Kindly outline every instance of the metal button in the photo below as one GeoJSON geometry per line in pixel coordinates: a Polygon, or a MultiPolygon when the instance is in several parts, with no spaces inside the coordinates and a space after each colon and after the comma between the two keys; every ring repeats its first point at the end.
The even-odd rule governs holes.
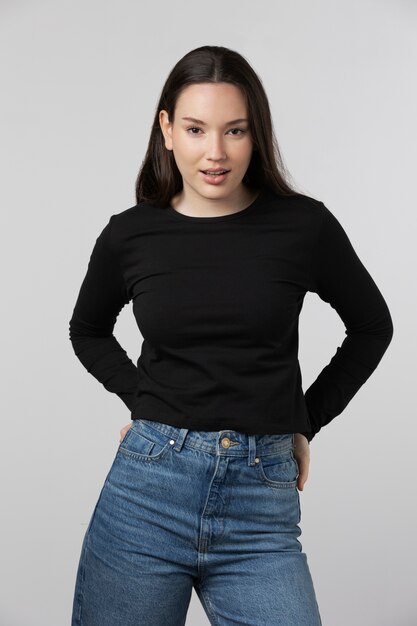
{"type": "Polygon", "coordinates": [[[228,437],[224,437],[221,442],[221,444],[223,448],[227,448],[230,447],[230,443],[231,443],[229,438],[228,437]]]}
{"type": "Polygon", "coordinates": [[[259,463],[260,460],[257,456],[255,459],[255,463],[259,463]]]}
{"type": "Polygon", "coordinates": [[[175,440],[171,439],[169,443],[172,445],[175,443],[175,440]]]}

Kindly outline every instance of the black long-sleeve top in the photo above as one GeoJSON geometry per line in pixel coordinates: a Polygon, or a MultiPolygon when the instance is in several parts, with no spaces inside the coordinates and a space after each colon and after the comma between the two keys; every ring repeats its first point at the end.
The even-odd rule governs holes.
{"type": "Polygon", "coordinates": [[[131,419],[144,418],[194,430],[235,430],[250,434],[305,433],[309,443],[322,427],[338,416],[376,368],[393,337],[392,318],[382,294],[355,251],[341,223],[322,202],[305,195],[285,197],[265,188],[249,206],[233,214],[209,217],[186,216],[169,205],[155,207],[143,202],[111,216],[96,240],[70,321],[70,340],[80,362],[110,392],[116,393],[130,410],[131,419]],[[314,292],[337,311],[346,328],[344,341],[304,394],[298,356],[298,321],[304,298],[307,291],[314,292]],[[130,300],[143,341],[136,366],[112,333],[119,313],[130,300]]]}

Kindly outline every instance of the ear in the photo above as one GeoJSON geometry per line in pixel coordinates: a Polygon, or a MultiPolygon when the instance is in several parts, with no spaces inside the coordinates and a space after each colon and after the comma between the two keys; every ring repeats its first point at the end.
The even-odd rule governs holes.
{"type": "Polygon", "coordinates": [[[167,110],[161,110],[159,113],[159,122],[164,139],[166,150],[172,150],[172,125],[169,120],[169,116],[167,110]]]}

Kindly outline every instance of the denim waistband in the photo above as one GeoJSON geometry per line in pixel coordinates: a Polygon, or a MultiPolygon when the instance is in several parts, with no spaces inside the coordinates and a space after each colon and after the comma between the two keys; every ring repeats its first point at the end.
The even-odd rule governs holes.
{"type": "Polygon", "coordinates": [[[217,455],[244,457],[248,457],[249,465],[253,465],[257,456],[266,456],[294,450],[294,433],[274,434],[247,434],[229,429],[217,431],[201,431],[178,427],[161,422],[139,418],[144,428],[149,428],[159,431],[175,440],[174,450],[180,451],[183,445],[217,455]]]}

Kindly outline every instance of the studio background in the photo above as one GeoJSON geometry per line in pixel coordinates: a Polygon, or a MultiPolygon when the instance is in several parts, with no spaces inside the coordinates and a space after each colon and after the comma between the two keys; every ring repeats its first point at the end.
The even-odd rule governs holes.
{"type": "MultiPolygon", "coordinates": [[[[59,0],[7,1],[0,2],[1,64],[1,213],[2,329],[1,578],[0,623],[5,626],[63,626],[70,622],[74,584],[83,535],[118,446],[120,429],[130,421],[129,411],[117,396],[109,393],[80,364],[69,341],[68,325],[94,242],[111,215],[135,205],[134,182],[145,153],[157,100],[170,69],[187,51],[202,45],[225,45],[243,54],[261,77],[269,98],[278,143],[297,190],[323,201],[343,225],[357,253],[387,300],[394,324],[394,338],[377,369],[344,410],[312,440],[309,479],[301,493],[301,543],[308,558],[324,626],[415,626],[417,619],[414,534],[417,526],[415,473],[416,395],[416,203],[413,185],[417,160],[416,119],[417,4],[411,0],[283,1],[250,3],[234,0],[218,5],[163,1],[146,6],[138,1],[59,0]]],[[[305,391],[343,342],[345,328],[334,309],[309,292],[300,317],[300,361],[305,391]]],[[[141,338],[129,303],[120,313],[114,333],[135,363],[140,353],[141,338]]],[[[186,625],[209,623],[194,591],[186,625]]]]}

